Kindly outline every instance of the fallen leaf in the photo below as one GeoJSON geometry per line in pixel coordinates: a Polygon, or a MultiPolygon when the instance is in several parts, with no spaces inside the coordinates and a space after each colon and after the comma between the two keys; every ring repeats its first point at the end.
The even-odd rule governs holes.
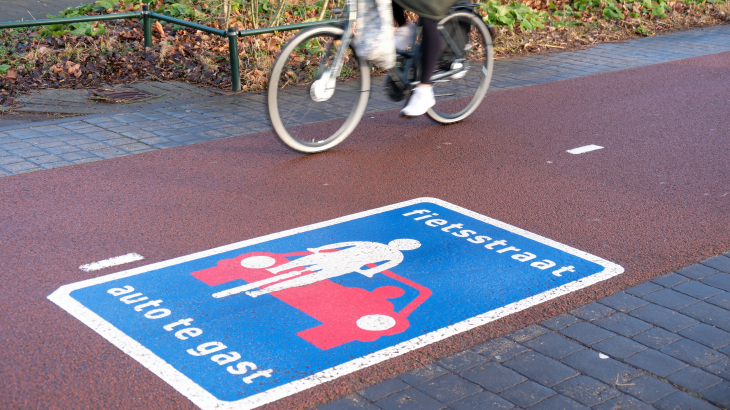
{"type": "Polygon", "coordinates": [[[18,77],[17,70],[15,69],[9,69],[5,75],[5,76],[8,80],[15,81],[17,80],[17,75],[18,77]]]}
{"type": "Polygon", "coordinates": [[[165,33],[163,28],[159,20],[155,22],[155,28],[159,34],[161,38],[163,38],[165,37],[165,33]]]}

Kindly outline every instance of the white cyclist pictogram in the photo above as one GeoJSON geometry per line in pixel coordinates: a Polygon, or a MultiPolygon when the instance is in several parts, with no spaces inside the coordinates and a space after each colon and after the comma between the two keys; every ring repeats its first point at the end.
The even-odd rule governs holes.
{"type": "MultiPolygon", "coordinates": [[[[401,263],[404,259],[403,251],[417,249],[422,245],[419,241],[412,239],[398,239],[390,241],[387,245],[378,242],[358,241],[341,242],[307,249],[311,254],[271,268],[266,269],[276,276],[251,283],[212,295],[218,298],[242,292],[249,296],[254,297],[290,288],[304,286],[317,282],[351,273],[358,273],[370,277],[385,270],[389,270],[401,263]],[[365,267],[370,264],[379,264],[374,267],[365,267]],[[263,289],[254,290],[266,285],[270,285],[263,289]],[[329,250],[333,252],[324,252],[329,250]]],[[[275,259],[264,256],[257,256],[241,260],[241,266],[249,268],[267,268],[275,263],[275,259]]]]}

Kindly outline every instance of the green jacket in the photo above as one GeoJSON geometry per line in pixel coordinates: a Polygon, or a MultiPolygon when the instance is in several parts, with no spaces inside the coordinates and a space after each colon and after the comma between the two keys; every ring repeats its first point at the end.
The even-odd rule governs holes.
{"type": "Polygon", "coordinates": [[[456,2],[455,0],[392,0],[406,10],[409,10],[417,14],[418,16],[435,20],[441,20],[446,16],[449,10],[456,2]]]}

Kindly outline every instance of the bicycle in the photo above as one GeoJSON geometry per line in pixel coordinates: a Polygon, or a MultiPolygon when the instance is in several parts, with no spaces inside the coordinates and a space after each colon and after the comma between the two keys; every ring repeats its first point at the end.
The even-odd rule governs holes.
{"type": "MultiPolygon", "coordinates": [[[[353,46],[353,24],[356,19],[356,0],[348,0],[347,7],[333,9],[333,15],[341,20],[334,24],[315,26],[301,32],[283,46],[281,52],[272,69],[268,90],[268,110],[273,127],[281,142],[293,150],[304,153],[324,152],[344,141],[356,127],[365,112],[371,89],[370,67],[368,62],[358,56],[353,46]]],[[[435,121],[444,124],[456,123],[466,118],[477,109],[488,89],[493,69],[492,40],[495,28],[486,25],[474,9],[478,4],[456,4],[438,25],[444,47],[439,63],[432,77],[437,104],[426,113],[435,121]]],[[[389,71],[385,80],[385,87],[392,100],[403,101],[420,81],[420,44],[417,30],[408,50],[397,50],[396,66],[389,71]]]]}

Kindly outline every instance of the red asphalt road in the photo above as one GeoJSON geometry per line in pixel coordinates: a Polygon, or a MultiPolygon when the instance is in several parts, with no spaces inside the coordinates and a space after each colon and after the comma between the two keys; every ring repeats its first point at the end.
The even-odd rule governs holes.
{"type": "Polygon", "coordinates": [[[419,197],[436,197],[623,265],[627,271],[619,277],[266,406],[270,408],[307,408],[335,399],[397,374],[689,264],[730,249],[730,68],[730,52],[663,64],[489,94],[473,117],[457,125],[441,126],[424,119],[404,121],[393,111],[367,116],[348,141],[327,154],[303,156],[285,150],[270,132],[0,179],[0,309],[0,409],[194,408],[193,404],[156,376],[45,298],[61,285],[419,197]],[[79,265],[131,252],[143,254],[146,260],[90,273],[81,272],[79,265]],[[607,148],[577,156],[564,150],[595,143],[607,148]]]}

